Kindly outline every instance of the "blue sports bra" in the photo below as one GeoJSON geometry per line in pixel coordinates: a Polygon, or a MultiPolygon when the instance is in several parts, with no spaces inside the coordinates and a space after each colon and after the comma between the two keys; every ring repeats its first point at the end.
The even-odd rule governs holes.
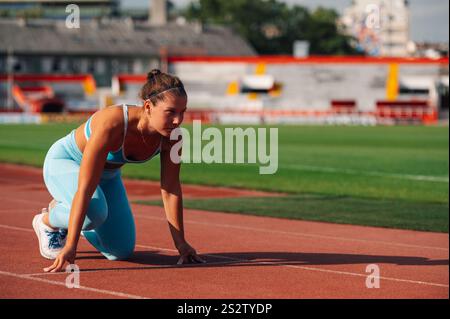
{"type": "MultiPolygon", "coordinates": [[[[160,153],[161,147],[161,142],[156,152],[146,159],[141,161],[137,161],[131,160],[126,158],[124,150],[124,146],[125,140],[128,124],[128,106],[125,104],[123,104],[124,124],[124,136],[122,144],[120,148],[116,151],[108,153],[106,161],[108,163],[114,164],[137,163],[142,163],[146,162],[150,160],[155,156],[160,153]]],[[[84,133],[87,141],[91,134],[91,130],[90,125],[92,118],[95,114],[93,114],[87,121],[85,127],[84,133]]],[[[162,143],[162,138],[161,141],[162,143]]]]}

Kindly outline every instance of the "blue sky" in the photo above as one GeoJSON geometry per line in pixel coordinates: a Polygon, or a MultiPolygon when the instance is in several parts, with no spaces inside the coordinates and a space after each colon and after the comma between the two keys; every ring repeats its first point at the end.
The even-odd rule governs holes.
{"type": "MultiPolygon", "coordinates": [[[[415,41],[449,42],[449,0],[409,0],[411,12],[411,38],[415,41]]],[[[289,4],[296,4],[305,6],[312,9],[320,5],[326,7],[335,8],[338,12],[342,13],[344,8],[350,5],[351,0],[281,0],[289,4]]],[[[121,0],[122,7],[138,7],[147,8],[151,0],[121,0]]],[[[184,6],[192,0],[171,0],[178,6],[184,6]]]]}

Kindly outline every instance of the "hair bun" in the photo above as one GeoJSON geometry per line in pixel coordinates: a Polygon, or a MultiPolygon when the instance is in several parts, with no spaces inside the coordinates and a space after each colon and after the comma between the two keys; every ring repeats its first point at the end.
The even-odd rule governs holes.
{"type": "Polygon", "coordinates": [[[157,76],[161,74],[161,71],[158,69],[154,69],[148,73],[147,75],[147,79],[149,82],[152,78],[157,76]]]}

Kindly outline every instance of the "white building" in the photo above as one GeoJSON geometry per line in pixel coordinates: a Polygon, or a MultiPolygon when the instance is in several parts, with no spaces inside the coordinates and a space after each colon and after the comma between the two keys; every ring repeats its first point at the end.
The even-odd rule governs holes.
{"type": "Polygon", "coordinates": [[[407,0],[353,0],[351,7],[346,9],[340,23],[344,26],[347,33],[353,36],[357,39],[357,47],[371,55],[376,56],[408,56],[409,30],[409,8],[407,0]]]}

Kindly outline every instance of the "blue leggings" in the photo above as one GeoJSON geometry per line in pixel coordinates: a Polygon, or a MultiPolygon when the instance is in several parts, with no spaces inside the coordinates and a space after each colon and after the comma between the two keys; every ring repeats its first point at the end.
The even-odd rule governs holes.
{"type": "MultiPolygon", "coordinates": [[[[121,177],[121,169],[111,170],[104,169],[101,179],[91,199],[82,228],[82,235],[99,251],[110,260],[122,260],[131,256],[135,246],[135,224],[121,177]]],[[[53,144],[46,155],[43,170],[44,182],[49,192],[58,203],[49,213],[50,223],[52,227],[67,229],[68,225],[72,201],[78,187],[78,179],[82,154],[75,142],[75,130],[53,144]]]]}

